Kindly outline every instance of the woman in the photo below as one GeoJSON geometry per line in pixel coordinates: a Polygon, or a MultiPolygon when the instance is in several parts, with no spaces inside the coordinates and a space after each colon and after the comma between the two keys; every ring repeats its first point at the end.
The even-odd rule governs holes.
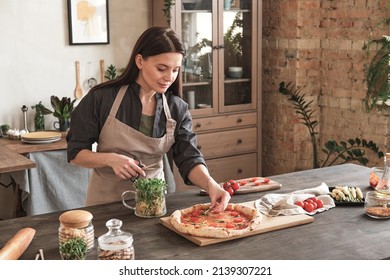
{"type": "Polygon", "coordinates": [[[123,74],[117,79],[100,84],[93,88],[80,102],[72,114],[71,126],[67,136],[68,146],[68,161],[74,164],[93,169],[87,193],[86,205],[100,204],[120,200],[123,192],[129,189],[131,178],[142,177],[164,178],[162,162],[163,155],[172,149],[174,161],[186,184],[193,184],[208,192],[211,200],[211,208],[218,212],[225,209],[231,196],[209,175],[204,158],[196,147],[196,137],[192,129],[192,121],[188,106],[179,96],[179,79],[177,79],[185,52],[184,47],[173,30],[165,27],[151,27],[142,34],[136,43],[128,64],[123,74]],[[140,161],[147,166],[154,164],[158,165],[148,169],[141,169],[140,161]],[[92,152],[92,144],[97,143],[97,152],[92,152]]]}

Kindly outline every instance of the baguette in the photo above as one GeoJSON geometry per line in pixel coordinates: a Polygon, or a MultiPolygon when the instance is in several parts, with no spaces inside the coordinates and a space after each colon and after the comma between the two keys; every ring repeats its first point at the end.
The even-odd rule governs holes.
{"type": "Polygon", "coordinates": [[[4,246],[0,251],[0,260],[17,260],[25,251],[30,244],[32,240],[35,235],[36,230],[32,228],[23,228],[16,233],[4,246]]]}

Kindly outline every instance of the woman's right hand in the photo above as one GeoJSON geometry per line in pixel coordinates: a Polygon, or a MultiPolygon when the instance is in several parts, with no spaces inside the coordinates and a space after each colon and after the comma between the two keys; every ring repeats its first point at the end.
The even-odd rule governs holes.
{"type": "Polygon", "coordinates": [[[71,162],[72,164],[76,164],[86,168],[96,168],[111,167],[115,175],[124,180],[134,178],[138,175],[146,177],[145,171],[139,167],[139,162],[133,158],[122,155],[115,153],[107,153],[93,152],[89,150],[85,149],[80,151],[77,155],[71,162]]]}
{"type": "Polygon", "coordinates": [[[146,175],[145,171],[140,167],[139,168],[139,164],[138,160],[122,155],[118,154],[113,154],[112,160],[111,158],[110,161],[110,165],[114,172],[116,176],[117,176],[122,179],[126,180],[128,179],[135,178],[141,175],[141,176],[145,177],[146,175]]]}

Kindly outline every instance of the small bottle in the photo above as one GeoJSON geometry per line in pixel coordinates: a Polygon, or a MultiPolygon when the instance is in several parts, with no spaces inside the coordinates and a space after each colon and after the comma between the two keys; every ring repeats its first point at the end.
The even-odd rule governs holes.
{"type": "Polygon", "coordinates": [[[125,232],[120,229],[122,226],[122,221],[118,219],[112,219],[106,222],[106,227],[108,228],[108,232],[98,238],[98,250],[97,254],[98,256],[98,260],[134,260],[135,256],[133,244],[133,237],[131,233],[125,232]]]}
{"type": "Polygon", "coordinates": [[[384,160],[384,171],[383,175],[378,184],[376,188],[377,191],[382,193],[389,194],[390,194],[390,153],[386,153],[384,160]]]}
{"type": "Polygon", "coordinates": [[[90,212],[83,210],[72,210],[62,213],[59,218],[60,224],[58,231],[59,235],[59,243],[61,256],[65,259],[75,259],[68,256],[64,258],[61,248],[67,247],[67,242],[69,246],[73,245],[71,243],[75,244],[80,241],[80,239],[84,241],[86,246],[85,253],[91,251],[94,247],[94,227],[92,221],[93,216],[90,212]]]}

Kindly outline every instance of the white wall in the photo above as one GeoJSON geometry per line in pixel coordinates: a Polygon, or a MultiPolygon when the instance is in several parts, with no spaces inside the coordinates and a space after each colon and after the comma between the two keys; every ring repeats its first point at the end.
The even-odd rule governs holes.
{"type": "MultiPolygon", "coordinates": [[[[144,30],[151,25],[151,17],[152,13],[151,0],[109,0],[109,15],[110,45],[69,45],[68,34],[67,0],[0,0],[0,24],[1,28],[0,39],[0,125],[6,123],[15,128],[23,129],[23,115],[21,108],[24,104],[29,108],[27,116],[29,130],[34,131],[33,116],[35,112],[31,107],[41,101],[47,108],[52,109],[50,102],[50,95],[73,97],[76,84],[75,67],[75,61],[80,60],[80,69],[81,81],[84,85],[83,90],[85,94],[89,88],[85,84],[88,79],[88,67],[91,75],[100,83],[100,59],[104,59],[106,67],[112,63],[119,69],[126,66],[135,41],[144,30]]],[[[56,119],[51,115],[47,115],[45,121],[47,130],[53,129],[52,124],[56,119]]]]}

